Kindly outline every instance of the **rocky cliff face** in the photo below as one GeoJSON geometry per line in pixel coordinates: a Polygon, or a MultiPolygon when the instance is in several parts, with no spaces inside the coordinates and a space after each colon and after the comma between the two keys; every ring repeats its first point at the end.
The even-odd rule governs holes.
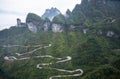
{"type": "Polygon", "coordinates": [[[53,23],[52,26],[52,31],[56,33],[57,32],[62,32],[63,30],[63,26],[59,24],[53,23]]]}
{"type": "Polygon", "coordinates": [[[50,28],[50,22],[45,22],[43,25],[43,27],[44,31],[48,31],[50,28]]]}
{"type": "Polygon", "coordinates": [[[42,16],[43,19],[47,18],[52,21],[53,18],[57,15],[61,14],[61,12],[56,8],[51,7],[53,8],[49,9],[45,9],[47,10],[45,12],[42,16]]]}
{"type": "Polygon", "coordinates": [[[28,29],[33,32],[36,33],[37,31],[38,30],[36,25],[31,22],[29,22],[28,24],[27,22],[28,29]]]}
{"type": "Polygon", "coordinates": [[[99,35],[104,35],[108,37],[120,37],[120,18],[119,19],[120,10],[118,10],[120,2],[116,1],[116,2],[112,0],[82,0],[82,3],[76,5],[72,12],[69,10],[67,10],[66,15],[67,16],[62,15],[59,10],[55,8],[47,9],[45,13],[43,14],[42,18],[35,14],[31,13],[29,13],[26,19],[26,23],[28,26],[29,30],[33,32],[38,32],[36,31],[42,30],[46,31],[51,30],[56,33],[57,32],[63,32],[66,27],[71,30],[72,29],[76,29],[76,28],[81,30],[84,34],[91,33],[95,33],[99,35]],[[50,18],[46,20],[45,18],[50,18]],[[52,17],[52,19],[54,20],[50,21],[52,17]],[[42,19],[43,18],[45,19],[42,19]]]}
{"type": "Polygon", "coordinates": [[[45,20],[41,19],[42,18],[37,15],[32,13],[29,13],[27,16],[26,20],[26,24],[27,24],[29,30],[35,33],[39,31],[40,30],[42,30],[47,31],[51,29],[52,31],[56,33],[57,32],[62,32],[63,30],[62,26],[63,27],[61,24],[57,23],[53,23],[48,20],[49,19],[43,19],[45,20]]]}
{"type": "Polygon", "coordinates": [[[27,27],[28,25],[29,30],[36,33],[38,30],[42,29],[43,25],[42,27],[43,23],[43,20],[40,18],[41,17],[33,13],[29,13],[27,16],[26,21],[27,27]]]}

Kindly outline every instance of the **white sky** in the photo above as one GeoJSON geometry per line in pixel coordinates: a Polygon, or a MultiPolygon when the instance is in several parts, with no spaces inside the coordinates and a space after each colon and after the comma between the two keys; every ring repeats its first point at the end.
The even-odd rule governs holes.
{"type": "Polygon", "coordinates": [[[80,4],[81,2],[81,0],[0,0],[0,30],[5,28],[9,28],[8,27],[16,25],[16,18],[19,18],[23,21],[21,22],[25,22],[26,15],[30,12],[38,14],[40,17],[45,11],[45,9],[50,9],[51,7],[55,7],[59,9],[63,14],[65,13],[67,9],[70,9],[72,11],[76,4],[80,4]]]}

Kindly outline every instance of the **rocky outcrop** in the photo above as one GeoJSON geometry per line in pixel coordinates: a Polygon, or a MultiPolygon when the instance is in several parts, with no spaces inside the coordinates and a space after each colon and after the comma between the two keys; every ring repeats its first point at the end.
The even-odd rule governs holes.
{"type": "Polygon", "coordinates": [[[17,27],[26,27],[26,23],[21,22],[21,19],[17,18],[17,27]]]}
{"type": "Polygon", "coordinates": [[[33,13],[29,13],[27,16],[26,20],[26,24],[27,24],[29,30],[35,33],[39,30],[43,28],[43,21],[40,16],[37,15],[33,13]]]}
{"type": "Polygon", "coordinates": [[[39,32],[37,31],[42,30],[47,31],[51,29],[52,31],[56,33],[57,32],[62,32],[63,30],[63,26],[62,25],[57,23],[53,23],[46,19],[45,20],[41,19],[38,15],[31,13],[30,12],[27,16],[26,20],[26,24],[27,24],[29,30],[34,33],[39,32]]]}
{"type": "Polygon", "coordinates": [[[53,8],[49,9],[45,9],[47,10],[45,12],[42,16],[43,19],[47,18],[52,21],[53,18],[57,15],[61,14],[61,12],[56,8],[51,7],[53,8]]]}
{"type": "MultiPolygon", "coordinates": [[[[33,23],[35,22],[30,22],[28,23],[27,23],[29,30],[35,33],[40,30],[42,30],[47,31],[51,29],[51,31],[55,33],[59,32],[63,32],[64,30],[64,26],[61,24],[54,23],[48,22],[44,22],[42,25],[38,26],[35,24],[33,23]]],[[[106,30],[98,29],[99,30],[95,29],[97,30],[94,29],[94,34],[101,35],[103,35],[109,37],[119,38],[120,36],[120,35],[116,34],[115,32],[110,30],[106,30]]],[[[81,26],[70,25],[69,29],[71,30],[76,28],[80,29],[83,34],[87,34],[93,31],[92,30],[92,29],[81,26]]]]}
{"type": "Polygon", "coordinates": [[[44,31],[48,31],[50,27],[50,22],[45,22],[43,25],[43,27],[44,31]]]}
{"type": "Polygon", "coordinates": [[[112,31],[107,31],[106,36],[111,37],[112,37],[116,34],[112,31]]]}
{"type": "MultiPolygon", "coordinates": [[[[94,33],[92,34],[100,35],[108,37],[116,38],[120,38],[120,34],[116,32],[113,30],[107,30],[101,29],[89,28],[84,26],[80,26],[70,25],[69,28],[71,30],[76,29],[80,29],[83,34],[94,33]]],[[[64,30],[64,29],[63,28],[63,30],[64,30]]]]}
{"type": "Polygon", "coordinates": [[[52,31],[56,33],[57,32],[62,32],[63,30],[63,26],[62,25],[53,23],[52,26],[52,31]]]}
{"type": "Polygon", "coordinates": [[[29,30],[34,33],[38,32],[40,30],[48,31],[50,28],[53,32],[57,33],[55,32],[62,32],[63,30],[63,26],[59,24],[55,23],[51,23],[51,22],[46,20],[42,20],[40,17],[35,14],[31,13],[30,12],[27,16],[26,23],[28,27],[29,30]]]}
{"type": "Polygon", "coordinates": [[[31,22],[29,22],[28,24],[27,22],[28,29],[33,32],[36,33],[37,31],[37,26],[31,22]]]}
{"type": "Polygon", "coordinates": [[[85,28],[83,29],[82,30],[85,35],[89,29],[88,28],[85,28]]]}

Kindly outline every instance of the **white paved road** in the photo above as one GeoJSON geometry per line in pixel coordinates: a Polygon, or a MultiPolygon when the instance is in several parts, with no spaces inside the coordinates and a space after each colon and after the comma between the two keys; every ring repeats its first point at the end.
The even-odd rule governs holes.
{"type": "MultiPolygon", "coordinates": [[[[36,68],[41,69],[46,66],[48,66],[54,64],[60,63],[67,62],[73,59],[72,58],[71,56],[66,56],[66,58],[62,58],[54,57],[50,55],[44,55],[42,56],[33,56],[33,58],[53,58],[57,60],[55,63],[49,62],[51,63],[40,63],[36,65],[36,68]]],[[[69,75],[57,75],[49,77],[49,79],[58,78],[66,77],[70,77],[81,76],[83,74],[83,70],[82,69],[70,70],[61,69],[55,68],[48,68],[51,69],[56,70],[62,72],[67,72],[71,74],[69,75]],[[77,72],[77,74],[73,74],[76,72],[77,72]]],[[[39,47],[29,52],[24,53],[20,54],[21,53],[15,53],[19,56],[21,56],[32,53],[43,48],[47,48],[52,46],[50,43],[48,46],[40,47],[42,45],[36,45],[32,47],[39,47]]],[[[18,58],[17,58],[14,56],[5,56],[4,59],[7,60],[11,61],[18,60],[23,60],[30,59],[30,57],[18,58]]],[[[2,47],[19,47],[17,46],[24,47],[31,47],[29,46],[15,45],[5,45],[2,47]]]]}

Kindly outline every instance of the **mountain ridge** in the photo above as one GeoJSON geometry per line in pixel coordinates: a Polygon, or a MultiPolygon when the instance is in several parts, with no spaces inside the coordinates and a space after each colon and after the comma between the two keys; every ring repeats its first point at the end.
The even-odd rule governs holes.
{"type": "Polygon", "coordinates": [[[51,22],[53,18],[57,15],[61,14],[61,12],[56,8],[51,7],[53,8],[49,9],[46,9],[45,13],[41,16],[43,19],[48,18],[51,22]]]}

